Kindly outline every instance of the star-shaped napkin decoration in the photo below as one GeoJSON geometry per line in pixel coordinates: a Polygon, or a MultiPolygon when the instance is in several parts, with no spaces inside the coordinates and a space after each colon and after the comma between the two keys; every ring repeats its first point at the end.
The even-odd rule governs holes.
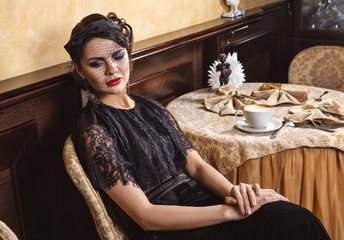
{"type": "Polygon", "coordinates": [[[324,125],[335,126],[344,125],[344,107],[334,100],[333,99],[329,99],[324,102],[320,103],[321,104],[313,103],[305,104],[299,107],[295,108],[289,109],[289,111],[292,115],[287,119],[289,119],[296,123],[310,123],[315,126],[324,125]]]}
{"type": "Polygon", "coordinates": [[[273,106],[286,103],[296,105],[300,105],[305,103],[308,99],[308,94],[309,90],[307,89],[284,89],[281,83],[265,83],[260,86],[260,87],[258,91],[252,91],[251,96],[261,100],[264,104],[267,104],[273,106]]]}
{"type": "Polygon", "coordinates": [[[216,92],[211,94],[204,99],[205,107],[209,110],[217,113],[222,116],[227,115],[234,115],[237,110],[241,110],[247,105],[261,103],[260,101],[252,97],[247,95],[243,95],[238,93],[238,87],[226,85],[219,88],[216,92]]]}

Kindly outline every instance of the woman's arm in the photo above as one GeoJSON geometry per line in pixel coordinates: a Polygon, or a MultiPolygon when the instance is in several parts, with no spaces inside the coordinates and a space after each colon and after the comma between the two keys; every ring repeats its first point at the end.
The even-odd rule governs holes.
{"type": "Polygon", "coordinates": [[[201,207],[178,206],[168,205],[152,205],[142,190],[130,183],[125,186],[120,180],[116,185],[109,189],[105,189],[105,191],[117,204],[124,211],[137,223],[146,231],[184,230],[217,224],[227,221],[244,219],[246,216],[242,215],[236,206],[224,204],[211,206],[201,207]]]}
{"type": "Polygon", "coordinates": [[[186,170],[189,176],[195,180],[207,189],[212,191],[215,194],[224,199],[231,194],[232,189],[234,185],[230,182],[221,174],[214,168],[210,165],[205,162],[198,153],[197,151],[193,150],[187,150],[187,161],[186,170]]]}
{"type": "Polygon", "coordinates": [[[260,195],[261,191],[259,185],[255,184],[251,185],[242,183],[236,186],[231,183],[220,173],[210,165],[205,162],[198,153],[194,150],[188,150],[187,155],[187,163],[186,170],[190,177],[196,180],[200,184],[208,190],[212,192],[222,198],[229,204],[237,204],[242,214],[252,214],[252,208],[256,206],[257,202],[256,197],[260,195]]]}
{"type": "MultiPolygon", "coordinates": [[[[115,201],[120,208],[124,211],[138,224],[146,231],[155,231],[182,230],[196,228],[212,225],[228,221],[239,220],[246,218],[249,215],[243,215],[240,211],[237,206],[223,204],[201,207],[166,205],[152,205],[142,190],[130,183],[125,186],[120,180],[116,185],[109,189],[105,190],[108,195],[115,201]]],[[[263,205],[269,202],[283,200],[280,195],[271,190],[262,189],[262,195],[257,197],[257,205],[252,208],[252,213],[258,210],[263,205]]]]}

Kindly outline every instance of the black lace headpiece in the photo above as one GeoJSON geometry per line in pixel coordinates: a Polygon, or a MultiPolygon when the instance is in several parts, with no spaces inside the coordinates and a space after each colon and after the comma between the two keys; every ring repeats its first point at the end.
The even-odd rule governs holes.
{"type": "Polygon", "coordinates": [[[100,33],[104,33],[114,29],[119,31],[122,32],[121,28],[118,23],[113,21],[102,19],[101,19],[86,25],[84,31],[83,31],[79,34],[74,34],[68,42],[64,47],[69,54],[72,60],[75,60],[75,58],[80,51],[86,40],[93,36],[97,35],[100,33]]]}

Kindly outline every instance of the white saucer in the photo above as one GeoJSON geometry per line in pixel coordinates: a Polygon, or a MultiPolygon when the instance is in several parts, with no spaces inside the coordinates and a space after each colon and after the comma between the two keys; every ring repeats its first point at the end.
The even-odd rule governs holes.
{"type": "Polygon", "coordinates": [[[240,130],[251,133],[261,133],[270,132],[275,130],[281,127],[282,125],[282,121],[278,119],[274,118],[273,117],[272,121],[267,124],[266,128],[260,129],[249,127],[247,123],[243,120],[238,120],[236,123],[236,125],[240,130]]]}

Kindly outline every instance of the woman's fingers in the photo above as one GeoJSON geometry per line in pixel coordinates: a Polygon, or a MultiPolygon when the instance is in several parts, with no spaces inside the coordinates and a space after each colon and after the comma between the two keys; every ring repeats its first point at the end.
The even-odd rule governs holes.
{"type": "Polygon", "coordinates": [[[233,205],[237,204],[240,210],[243,215],[249,215],[256,210],[256,208],[270,202],[283,200],[281,201],[289,201],[287,198],[277,193],[272,189],[261,189],[258,183],[252,184],[252,185],[241,183],[233,187],[231,191],[231,195],[225,198],[225,203],[233,205]]]}
{"type": "Polygon", "coordinates": [[[288,201],[289,203],[289,199],[283,196],[284,195],[279,195],[280,200],[283,201],[288,201]]]}
{"type": "Polygon", "coordinates": [[[254,183],[252,186],[252,188],[257,196],[260,196],[261,192],[261,189],[259,184],[258,183],[254,183]]]}
{"type": "Polygon", "coordinates": [[[249,202],[250,206],[248,207],[255,207],[257,204],[256,198],[256,194],[252,187],[249,185],[246,186],[246,191],[249,198],[249,202]]]}
{"type": "Polygon", "coordinates": [[[265,204],[272,202],[278,201],[281,199],[277,196],[268,196],[270,197],[265,197],[261,199],[260,198],[259,205],[262,206],[265,204]]]}
{"type": "Polygon", "coordinates": [[[243,198],[240,191],[239,186],[234,186],[232,189],[232,194],[233,196],[236,200],[239,208],[242,214],[245,215],[245,208],[243,200],[243,198]]]}
{"type": "Polygon", "coordinates": [[[261,196],[260,196],[257,198],[258,204],[259,205],[261,206],[267,203],[277,201],[290,201],[287,198],[282,195],[275,192],[274,190],[270,189],[262,189],[261,196]]]}
{"type": "Polygon", "coordinates": [[[234,205],[237,204],[237,201],[234,197],[228,196],[225,198],[225,203],[230,205],[234,205]]]}
{"type": "MultiPolygon", "coordinates": [[[[260,193],[260,188],[258,184],[255,185],[253,190],[253,185],[252,185],[241,183],[239,185],[233,186],[232,191],[232,197],[236,200],[236,204],[237,204],[242,214],[247,215],[248,213],[248,215],[252,213],[252,211],[251,207],[255,207],[257,205],[256,196],[256,192],[260,193]]],[[[232,199],[230,203],[234,202],[232,199]]],[[[226,200],[229,201],[230,199],[226,200]]]]}
{"type": "Polygon", "coordinates": [[[250,198],[253,194],[253,198],[255,198],[254,195],[253,191],[250,186],[251,185],[241,183],[239,184],[240,190],[240,192],[242,196],[243,200],[244,207],[246,215],[247,214],[251,214],[251,205],[250,201],[253,200],[250,198]]]}

